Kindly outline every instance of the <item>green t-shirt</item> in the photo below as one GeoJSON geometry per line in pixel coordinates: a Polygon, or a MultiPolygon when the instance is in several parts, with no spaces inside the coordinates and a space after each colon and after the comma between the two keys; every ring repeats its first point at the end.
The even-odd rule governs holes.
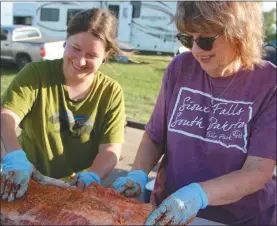
{"type": "Polygon", "coordinates": [[[110,143],[123,143],[124,139],[124,131],[125,113],[123,92],[119,84],[114,81],[100,72],[95,73],[93,84],[89,93],[82,101],[74,101],[70,99],[64,81],[64,77],[62,69],[63,59],[48,61],[30,63],[17,75],[1,98],[1,105],[17,114],[22,120],[19,126],[22,130],[19,137],[19,141],[28,158],[41,173],[48,176],[56,178],[60,178],[69,176],[79,171],[90,167],[99,151],[99,144],[110,143]]]}

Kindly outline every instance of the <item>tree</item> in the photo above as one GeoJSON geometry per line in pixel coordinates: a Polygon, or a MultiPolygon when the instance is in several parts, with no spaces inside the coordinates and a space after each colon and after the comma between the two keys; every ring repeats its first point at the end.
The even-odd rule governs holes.
{"type": "Polygon", "coordinates": [[[273,8],[273,9],[267,12],[263,12],[264,18],[264,23],[265,35],[265,39],[268,43],[269,42],[273,40],[276,40],[276,8],[273,8]]]}

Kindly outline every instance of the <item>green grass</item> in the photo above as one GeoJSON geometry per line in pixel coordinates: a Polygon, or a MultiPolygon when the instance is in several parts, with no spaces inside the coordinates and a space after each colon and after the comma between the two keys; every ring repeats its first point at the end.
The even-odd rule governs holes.
{"type": "MultiPolygon", "coordinates": [[[[101,65],[100,71],[113,78],[121,85],[124,91],[125,100],[127,117],[132,120],[143,123],[146,123],[149,119],[157,98],[158,93],[161,85],[161,81],[163,76],[164,71],[171,59],[171,57],[167,56],[134,55],[133,55],[133,56],[129,58],[138,63],[133,63],[123,64],[116,62],[112,62],[106,63],[101,65]]],[[[1,95],[6,89],[16,74],[16,70],[11,67],[5,67],[1,69],[1,95]]]]}
{"type": "Polygon", "coordinates": [[[2,94],[6,89],[9,85],[14,77],[17,71],[15,70],[17,69],[15,69],[10,66],[9,67],[1,68],[1,96],[2,94]]]}

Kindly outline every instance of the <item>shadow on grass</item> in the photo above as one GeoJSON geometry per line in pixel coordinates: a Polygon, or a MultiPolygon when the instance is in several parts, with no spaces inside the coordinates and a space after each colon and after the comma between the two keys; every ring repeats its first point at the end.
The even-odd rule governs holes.
{"type": "Polygon", "coordinates": [[[165,72],[166,68],[155,68],[154,70],[163,74],[165,72]]]}

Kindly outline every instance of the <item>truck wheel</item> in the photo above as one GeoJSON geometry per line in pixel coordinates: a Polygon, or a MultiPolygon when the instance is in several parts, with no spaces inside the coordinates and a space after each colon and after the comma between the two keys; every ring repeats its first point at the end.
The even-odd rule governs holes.
{"type": "Polygon", "coordinates": [[[21,55],[17,57],[17,62],[16,60],[17,66],[17,68],[19,71],[24,68],[27,64],[31,62],[31,60],[29,56],[25,55],[21,55]]]}

